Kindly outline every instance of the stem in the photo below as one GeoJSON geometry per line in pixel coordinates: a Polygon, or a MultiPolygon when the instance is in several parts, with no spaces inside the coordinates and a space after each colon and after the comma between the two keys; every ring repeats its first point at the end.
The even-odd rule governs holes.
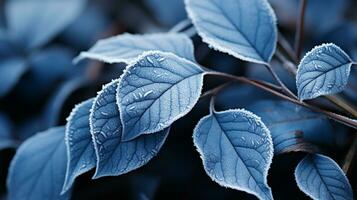
{"type": "Polygon", "coordinates": [[[307,2],[307,0],[300,0],[300,12],[298,21],[296,25],[295,46],[295,54],[296,60],[300,60],[301,53],[304,34],[304,25],[305,13],[307,2]]]}
{"type": "Polygon", "coordinates": [[[278,43],[287,54],[291,60],[292,60],[296,63],[298,63],[298,59],[297,61],[296,58],[295,53],[288,41],[280,31],[278,34],[278,43]]]}
{"type": "Polygon", "coordinates": [[[251,80],[244,77],[235,76],[233,75],[215,71],[208,71],[207,74],[210,75],[219,76],[228,79],[245,83],[249,84],[266,91],[277,96],[296,104],[306,107],[316,112],[322,113],[324,114],[331,119],[355,129],[357,129],[357,121],[349,118],[329,111],[323,110],[319,108],[314,106],[290,97],[266,86],[259,83],[251,80]]]}
{"type": "Polygon", "coordinates": [[[353,160],[355,156],[357,148],[357,136],[354,136],[354,138],[353,143],[352,143],[350,148],[349,149],[345,158],[344,163],[342,168],[346,175],[347,175],[351,166],[353,162],[353,160]]]}
{"type": "Polygon", "coordinates": [[[226,83],[225,83],[216,87],[212,89],[207,91],[200,96],[200,99],[202,99],[206,97],[213,96],[217,95],[218,93],[227,87],[232,83],[230,82],[226,83]]]}
{"type": "Polygon", "coordinates": [[[179,22],[173,27],[168,31],[174,33],[180,32],[187,28],[191,25],[191,23],[190,19],[185,19],[179,22]]]}
{"type": "Polygon", "coordinates": [[[297,99],[296,95],[291,92],[289,88],[286,87],[286,86],[281,80],[274,70],[270,65],[264,65],[266,66],[268,70],[276,81],[281,87],[284,93],[296,99],[297,99]]]}
{"type": "Polygon", "coordinates": [[[276,50],[276,51],[275,55],[282,64],[282,65],[294,78],[296,75],[297,71],[295,65],[288,60],[279,50],[276,50]]]}
{"type": "MultiPolygon", "coordinates": [[[[357,112],[354,106],[350,105],[346,100],[342,98],[337,95],[327,95],[323,97],[327,99],[335,105],[347,112],[355,117],[357,116],[357,112]]],[[[295,77],[297,72],[296,69],[296,68],[293,63],[288,60],[278,49],[275,54],[278,59],[282,64],[283,67],[294,77],[295,77]]]]}

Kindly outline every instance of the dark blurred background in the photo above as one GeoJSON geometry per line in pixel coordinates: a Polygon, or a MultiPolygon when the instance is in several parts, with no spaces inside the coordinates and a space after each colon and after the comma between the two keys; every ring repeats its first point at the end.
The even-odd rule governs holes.
{"type": "MultiPolygon", "coordinates": [[[[139,33],[165,32],[187,17],[182,0],[88,0],[86,7],[76,19],[42,47],[26,52],[16,45],[9,45],[0,38],[0,85],[10,85],[5,89],[0,86],[0,200],[6,197],[6,176],[9,163],[18,145],[27,138],[38,132],[53,126],[64,125],[68,116],[74,105],[90,97],[94,97],[104,84],[115,78],[119,77],[125,66],[120,64],[109,65],[90,60],[73,65],[72,60],[80,51],[87,50],[99,39],[126,32],[139,33]],[[2,69],[1,64],[14,56],[24,58],[27,67],[17,74],[13,80],[7,80],[8,72],[2,69]]],[[[156,199],[185,200],[196,199],[239,199],[243,200],[256,199],[254,196],[220,186],[209,178],[205,173],[198,153],[193,145],[192,130],[200,118],[208,113],[208,102],[202,100],[191,113],[174,123],[167,141],[157,156],[144,167],[119,177],[109,177],[92,180],[93,171],[80,176],[75,183],[72,199],[92,200],[97,199],[133,199],[137,200],[156,199]]],[[[305,27],[304,51],[309,51],[313,46],[326,42],[333,42],[343,49],[357,61],[357,0],[308,0],[305,27]]],[[[262,66],[240,61],[230,56],[210,50],[194,32],[192,27],[182,31],[191,36],[194,42],[197,61],[203,65],[221,71],[272,81],[266,69],[262,66]]],[[[290,153],[282,155],[275,156],[268,177],[269,184],[272,188],[275,199],[280,200],[309,199],[297,188],[294,177],[294,169],[305,153],[290,153]]],[[[235,85],[222,93],[218,99],[218,109],[247,107],[262,99],[277,99],[267,93],[246,85],[235,85]]],[[[279,29],[292,45],[295,34],[295,26],[298,16],[299,0],[269,0],[277,14],[279,29]]],[[[351,141],[349,133],[354,131],[333,123],[334,131],[337,136],[321,146],[324,152],[340,164],[343,160],[351,141]]],[[[348,87],[342,95],[350,101],[356,103],[357,79],[356,68],[353,68],[348,87]]],[[[288,74],[273,60],[274,67],[290,89],[295,90],[295,80],[288,74]]],[[[356,167],[352,166],[348,175],[356,197],[357,186],[356,167]]],[[[6,19],[2,8],[6,1],[2,0],[0,4],[0,30],[6,30],[6,19]]],[[[207,88],[219,84],[220,80],[207,78],[206,82],[207,88]]]]}

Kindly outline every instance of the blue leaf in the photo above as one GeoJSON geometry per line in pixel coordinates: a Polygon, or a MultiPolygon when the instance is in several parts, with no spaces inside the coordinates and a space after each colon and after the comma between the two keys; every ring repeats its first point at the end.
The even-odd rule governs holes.
{"type": "Polygon", "coordinates": [[[38,47],[44,44],[53,38],[54,36],[60,32],[68,25],[80,14],[86,3],[86,0],[66,0],[62,1],[52,0],[45,0],[41,1],[35,0],[12,0],[6,1],[5,8],[5,13],[9,30],[25,47],[30,48],[38,47]]]}
{"type": "Polygon", "coordinates": [[[315,147],[310,144],[310,142],[314,143],[323,144],[335,145],[336,136],[335,131],[326,117],[317,113],[312,112],[306,108],[284,101],[259,101],[248,108],[262,118],[262,120],[270,130],[272,136],[274,147],[274,153],[277,154],[293,151],[298,151],[302,150],[310,152],[316,150],[315,147]]]}
{"type": "Polygon", "coordinates": [[[186,14],[184,6],[183,0],[164,0],[166,1],[158,0],[144,0],[143,3],[148,7],[155,17],[156,20],[167,26],[173,26],[179,22],[180,21],[185,19],[186,18],[186,14]]]}
{"type": "Polygon", "coordinates": [[[65,181],[63,187],[63,192],[67,191],[72,185],[76,177],[94,168],[96,163],[96,160],[94,148],[90,131],[89,119],[90,111],[94,99],[92,98],[81,103],[76,106],[72,111],[70,115],[67,120],[65,135],[65,141],[67,149],[67,154],[68,158],[66,176],[65,181]]]}
{"type": "Polygon", "coordinates": [[[173,53],[181,57],[194,61],[193,45],[191,40],[187,36],[183,34],[172,33],[168,34],[164,34],[160,33],[144,35],[134,35],[125,33],[127,34],[120,35],[106,39],[101,40],[96,43],[90,50],[86,52],[82,52],[75,60],[77,62],[85,58],[97,59],[98,60],[109,63],[128,63],[146,51],[159,50],[157,51],[169,52],[173,53]]]}
{"type": "Polygon", "coordinates": [[[70,49],[60,46],[52,46],[36,53],[32,54],[29,59],[31,67],[31,74],[33,81],[41,84],[46,83],[46,86],[64,77],[72,71],[72,61],[74,54],[70,49]]]}
{"type": "Polygon", "coordinates": [[[318,154],[312,154],[307,156],[302,160],[300,162],[296,168],[295,175],[296,181],[300,189],[310,197],[315,200],[333,200],[338,199],[349,200],[353,200],[353,192],[348,180],[338,165],[338,164],[328,157],[318,154]]]}
{"type": "Polygon", "coordinates": [[[196,64],[185,59],[179,57],[171,53],[150,52],[143,55],[136,61],[131,64],[124,73],[120,82],[117,95],[120,113],[123,126],[123,140],[127,141],[143,134],[148,134],[160,131],[170,126],[172,123],[186,114],[194,107],[200,96],[203,82],[204,71],[196,64]]]}
{"type": "Polygon", "coordinates": [[[268,170],[272,161],[273,153],[273,143],[269,131],[260,119],[256,115],[244,110],[229,110],[217,113],[214,109],[211,114],[201,119],[194,129],[194,143],[201,156],[206,173],[216,182],[223,186],[247,192],[256,196],[260,199],[273,199],[270,187],[267,184],[267,176],[268,170]]]}
{"type": "Polygon", "coordinates": [[[51,127],[54,126],[59,123],[59,119],[61,115],[61,112],[65,103],[65,102],[70,96],[75,91],[84,86],[88,83],[88,82],[89,81],[82,77],[76,77],[65,82],[58,88],[50,99],[49,99],[43,114],[44,118],[44,122],[47,127],[51,127]]]}
{"type": "Polygon", "coordinates": [[[64,127],[56,127],[37,134],[26,141],[19,147],[10,165],[7,184],[10,200],[17,200],[24,199],[31,200],[48,199],[65,200],[70,198],[70,194],[68,191],[65,195],[60,195],[65,176],[66,164],[67,160],[66,149],[64,141],[64,127]]]}
{"type": "Polygon", "coordinates": [[[317,46],[305,55],[300,64],[297,72],[296,83],[298,91],[299,100],[312,99],[322,95],[326,95],[341,92],[347,84],[351,68],[352,62],[348,55],[336,45],[329,43],[331,44],[324,44],[317,46]]]}
{"type": "Polygon", "coordinates": [[[122,128],[118,106],[116,102],[116,94],[119,80],[115,80],[106,85],[96,98],[93,104],[92,111],[90,116],[91,132],[93,136],[94,145],[97,158],[97,167],[94,177],[97,178],[104,176],[115,176],[123,174],[138,168],[144,165],[157,154],[165,141],[169,131],[169,127],[160,132],[141,136],[133,140],[126,142],[122,142],[122,128]]]}
{"type": "Polygon", "coordinates": [[[13,58],[5,59],[1,61],[0,62],[0,97],[4,96],[5,95],[13,88],[20,78],[23,75],[27,68],[27,66],[24,60],[20,58],[15,57],[13,58]]]}
{"type": "Polygon", "coordinates": [[[269,3],[265,0],[208,0],[204,1],[200,0],[186,0],[186,9],[191,19],[203,41],[207,43],[215,49],[231,55],[237,58],[247,61],[264,64],[269,63],[276,48],[277,36],[276,17],[269,3]]]}
{"type": "Polygon", "coordinates": [[[12,134],[13,126],[10,120],[5,114],[0,112],[0,150],[7,148],[16,147],[17,145],[17,143],[14,138],[12,134]]]}

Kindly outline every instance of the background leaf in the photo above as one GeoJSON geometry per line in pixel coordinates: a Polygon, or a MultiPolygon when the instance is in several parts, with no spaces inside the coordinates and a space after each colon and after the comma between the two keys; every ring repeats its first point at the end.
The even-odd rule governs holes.
{"type": "Polygon", "coordinates": [[[245,191],[256,196],[260,199],[273,199],[270,187],[267,184],[267,176],[268,170],[272,161],[273,153],[273,143],[269,131],[260,119],[256,115],[244,110],[226,110],[228,111],[218,112],[214,111],[209,115],[201,119],[194,130],[194,143],[202,159],[206,173],[216,182],[223,186],[239,190],[245,191]]]}
{"type": "Polygon", "coordinates": [[[186,9],[193,23],[197,30],[198,34],[202,37],[203,41],[212,46],[213,48],[243,60],[253,62],[265,64],[269,62],[275,50],[277,39],[276,17],[272,9],[266,0],[252,0],[248,1],[244,0],[208,0],[204,1],[200,0],[186,0],[186,9]]]}
{"type": "Polygon", "coordinates": [[[20,146],[12,161],[9,169],[8,182],[8,190],[9,194],[8,198],[11,200],[24,199],[30,200],[47,199],[54,199],[63,200],[71,198],[69,192],[63,195],[60,195],[65,176],[66,164],[67,160],[66,149],[64,141],[64,127],[56,127],[37,134],[26,141],[20,146]]]}
{"type": "Polygon", "coordinates": [[[170,53],[151,52],[142,56],[135,62],[129,66],[122,76],[118,90],[118,101],[121,118],[123,126],[123,140],[127,141],[136,137],[142,134],[148,134],[160,131],[170,126],[175,121],[189,112],[194,106],[198,100],[201,93],[204,71],[196,64],[170,53]]]}
{"type": "Polygon", "coordinates": [[[27,48],[33,48],[41,46],[53,38],[57,34],[60,32],[76,18],[80,14],[86,3],[86,0],[64,0],[60,1],[54,0],[45,0],[41,1],[35,0],[7,0],[5,6],[5,12],[9,31],[27,48]]]}
{"type": "Polygon", "coordinates": [[[300,100],[311,99],[315,98],[319,96],[341,92],[347,84],[351,68],[352,62],[348,55],[337,46],[331,43],[329,44],[324,44],[317,46],[305,55],[300,64],[297,72],[296,83],[298,91],[298,95],[300,100]]]}
{"type": "Polygon", "coordinates": [[[27,66],[25,62],[22,58],[16,57],[12,58],[6,59],[0,61],[0,97],[1,97],[5,95],[13,88],[20,78],[23,75],[27,68],[27,66]]]}
{"type": "Polygon", "coordinates": [[[86,52],[82,52],[76,59],[76,61],[86,58],[96,59],[104,62],[111,63],[128,63],[146,51],[159,50],[157,51],[169,52],[173,53],[181,57],[194,61],[194,48],[191,40],[187,36],[183,34],[173,33],[161,33],[142,35],[134,35],[127,33],[120,35],[98,41],[90,50],[86,52]]]}
{"type": "Polygon", "coordinates": [[[96,159],[90,131],[89,118],[90,112],[94,99],[92,98],[81,103],[76,106],[72,111],[70,115],[66,126],[65,137],[65,141],[67,149],[67,154],[68,158],[66,175],[65,182],[63,186],[63,192],[67,191],[72,185],[76,177],[94,168],[96,163],[96,159]]]}
{"type": "Polygon", "coordinates": [[[147,135],[143,135],[133,140],[126,142],[122,142],[122,128],[118,106],[116,102],[116,94],[119,80],[115,80],[103,87],[96,98],[93,104],[92,111],[90,116],[91,132],[93,136],[94,145],[97,158],[97,168],[94,177],[97,178],[104,176],[117,176],[128,172],[138,168],[144,165],[156,155],[164,143],[169,132],[169,127],[160,132],[147,135]]]}
{"type": "Polygon", "coordinates": [[[346,177],[343,172],[337,164],[333,160],[328,157],[318,154],[313,154],[305,157],[297,166],[295,171],[295,175],[296,181],[300,189],[314,200],[318,200],[322,199],[327,200],[341,199],[348,200],[353,200],[353,195],[351,187],[346,177]]]}
{"type": "Polygon", "coordinates": [[[307,151],[311,152],[317,149],[309,142],[320,144],[336,145],[335,141],[338,136],[336,134],[328,119],[324,116],[313,112],[303,107],[284,101],[260,101],[249,107],[250,110],[262,118],[262,120],[269,129],[272,136],[274,147],[274,153],[277,154],[293,151],[307,151]]]}

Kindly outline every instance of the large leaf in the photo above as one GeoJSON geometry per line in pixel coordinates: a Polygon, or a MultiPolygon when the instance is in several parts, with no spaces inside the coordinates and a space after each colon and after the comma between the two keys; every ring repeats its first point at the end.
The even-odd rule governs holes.
{"type": "Polygon", "coordinates": [[[21,145],[17,151],[10,165],[7,184],[9,194],[8,198],[12,200],[26,199],[29,200],[50,199],[63,200],[71,198],[69,192],[63,195],[60,195],[65,176],[67,158],[64,137],[65,127],[57,127],[38,134],[30,138],[21,145]]]}
{"type": "Polygon", "coordinates": [[[300,189],[314,200],[333,200],[338,199],[349,200],[353,200],[353,194],[352,189],[346,177],[341,169],[333,160],[328,157],[318,154],[313,154],[305,157],[298,165],[295,171],[295,175],[296,181],[300,189]]]}
{"type": "Polygon", "coordinates": [[[148,134],[160,131],[170,126],[173,122],[186,114],[191,110],[198,100],[201,93],[204,71],[199,66],[194,63],[170,53],[156,52],[150,52],[143,55],[129,66],[122,76],[118,90],[118,101],[123,128],[123,140],[130,140],[142,134],[148,134]]]}
{"type": "Polygon", "coordinates": [[[4,96],[5,95],[13,88],[20,78],[23,75],[27,68],[27,66],[25,62],[22,58],[15,57],[13,58],[5,59],[0,61],[0,97],[4,96]]]}
{"type": "Polygon", "coordinates": [[[323,115],[312,112],[304,107],[298,106],[288,102],[282,101],[261,101],[252,105],[249,109],[256,114],[261,117],[263,121],[269,129],[271,133],[274,145],[274,153],[277,154],[293,151],[307,151],[311,152],[316,150],[315,147],[310,144],[310,142],[314,143],[335,145],[336,134],[328,119],[323,115]]]}
{"type": "Polygon", "coordinates": [[[82,52],[76,59],[76,62],[84,58],[88,58],[95,59],[105,62],[110,63],[128,63],[132,61],[144,52],[146,51],[159,50],[157,51],[169,52],[173,53],[181,57],[194,61],[193,45],[192,42],[186,35],[182,34],[173,33],[167,34],[160,33],[143,35],[134,35],[125,33],[125,34],[98,41],[90,50],[86,52],[82,52]]]}
{"type": "Polygon", "coordinates": [[[348,55],[336,45],[329,43],[331,44],[324,44],[317,46],[305,55],[300,64],[297,72],[296,83],[298,91],[298,95],[300,100],[311,99],[315,98],[319,96],[341,92],[347,84],[351,68],[352,62],[348,55]]]}
{"type": "Polygon", "coordinates": [[[216,182],[223,186],[247,192],[256,196],[260,199],[273,199],[270,187],[267,184],[267,176],[268,170],[272,161],[273,153],[273,146],[271,137],[269,131],[260,119],[256,115],[244,110],[229,110],[221,112],[217,112],[213,110],[211,114],[201,119],[194,130],[194,143],[201,156],[206,173],[216,182]]]}
{"type": "Polygon", "coordinates": [[[97,158],[97,165],[96,172],[94,176],[96,178],[104,176],[115,176],[123,174],[138,168],[144,165],[157,154],[164,142],[169,132],[169,127],[160,132],[147,135],[143,135],[133,140],[126,142],[122,142],[122,128],[118,106],[116,102],[116,94],[119,80],[114,80],[103,88],[94,101],[90,117],[91,132],[93,136],[94,145],[97,158]]]}
{"type": "Polygon", "coordinates": [[[186,8],[191,19],[197,30],[198,34],[202,37],[203,41],[209,44],[215,49],[229,54],[242,60],[265,64],[269,63],[276,47],[277,37],[276,17],[272,9],[266,0],[205,0],[186,0],[186,8]]]}
{"type": "Polygon", "coordinates": [[[44,0],[40,1],[36,0],[8,0],[5,5],[5,13],[9,30],[26,48],[34,48],[43,45],[64,29],[68,25],[79,15],[85,6],[86,0],[44,0]]]}
{"type": "Polygon", "coordinates": [[[65,140],[67,148],[67,154],[68,158],[66,176],[65,181],[63,187],[63,192],[67,191],[72,185],[76,177],[90,170],[95,167],[96,160],[92,138],[90,131],[89,119],[90,111],[94,99],[92,98],[81,103],[76,106],[72,111],[70,115],[67,120],[65,135],[65,140]]]}

